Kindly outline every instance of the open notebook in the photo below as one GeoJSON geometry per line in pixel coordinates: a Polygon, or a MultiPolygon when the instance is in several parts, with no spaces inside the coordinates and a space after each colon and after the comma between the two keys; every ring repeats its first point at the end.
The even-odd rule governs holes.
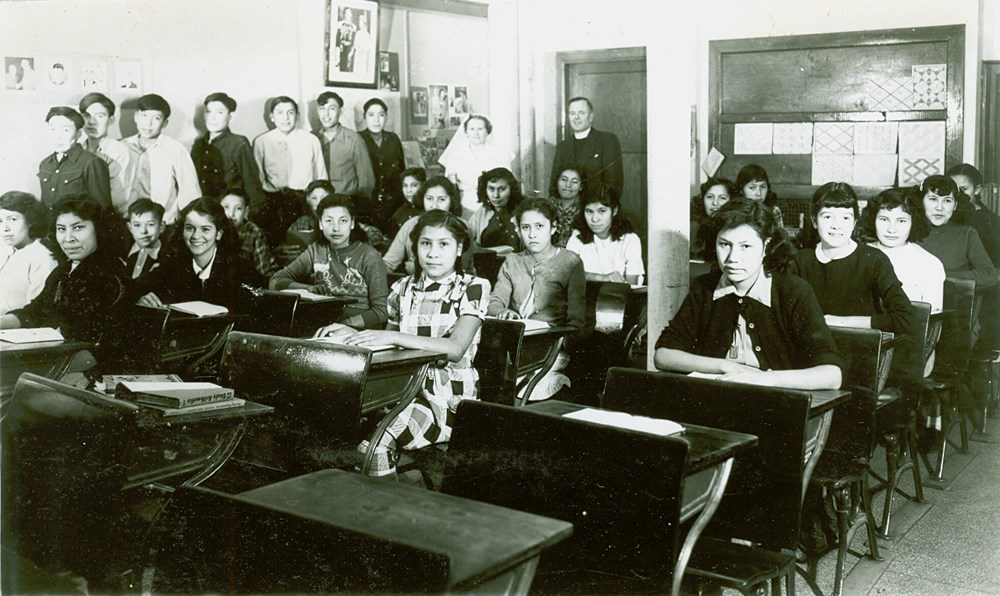
{"type": "Polygon", "coordinates": [[[4,330],[0,331],[0,341],[11,343],[28,343],[54,341],[62,341],[64,339],[59,330],[49,327],[43,327],[39,328],[24,328],[4,330]]]}
{"type": "Polygon", "coordinates": [[[209,303],[202,301],[189,301],[170,304],[168,306],[170,309],[200,317],[212,316],[216,316],[228,314],[229,310],[224,306],[209,303]]]}
{"type": "MultiPolygon", "coordinates": [[[[552,326],[547,322],[538,320],[530,319],[514,319],[515,321],[523,323],[525,327],[525,331],[529,331],[541,329],[547,329],[552,326]]],[[[492,319],[497,319],[497,317],[493,316],[486,317],[492,319]]]]}
{"type": "MultiPolygon", "coordinates": [[[[313,338],[313,341],[338,345],[347,345],[341,337],[322,337],[318,338],[313,338]]],[[[385,345],[367,346],[365,348],[375,352],[397,349],[397,346],[389,344],[385,345]]]]}
{"type": "Polygon", "coordinates": [[[587,408],[562,415],[564,417],[604,425],[628,429],[663,436],[676,434],[684,431],[684,427],[677,423],[669,420],[651,418],[633,415],[623,412],[587,408]]]}
{"type": "Polygon", "coordinates": [[[280,293],[295,294],[299,295],[303,301],[320,301],[335,300],[334,296],[321,295],[302,288],[288,288],[280,291],[280,293]]]}

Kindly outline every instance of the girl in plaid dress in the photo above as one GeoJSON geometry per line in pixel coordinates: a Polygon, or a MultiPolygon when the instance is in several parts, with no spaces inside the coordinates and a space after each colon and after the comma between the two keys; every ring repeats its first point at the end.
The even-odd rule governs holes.
{"type": "Polygon", "coordinates": [[[446,353],[449,359],[443,364],[430,368],[422,390],[412,404],[397,416],[375,449],[373,476],[394,474],[398,448],[415,449],[450,440],[452,419],[458,402],[464,399],[478,399],[478,374],[473,365],[490,291],[489,281],[463,273],[460,256],[469,241],[467,228],[458,217],[446,211],[432,210],[421,216],[411,236],[417,258],[414,275],[403,278],[393,285],[388,301],[389,320],[387,329],[356,332],[351,328],[336,324],[320,329],[316,336],[340,336],[346,344],[368,347],[390,344],[405,348],[429,350],[446,353]]]}

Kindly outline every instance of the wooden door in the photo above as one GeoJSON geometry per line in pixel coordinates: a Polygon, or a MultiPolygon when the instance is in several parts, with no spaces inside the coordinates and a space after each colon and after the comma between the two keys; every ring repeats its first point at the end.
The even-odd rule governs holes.
{"type": "Polygon", "coordinates": [[[984,97],[982,98],[980,119],[981,127],[980,147],[982,158],[980,168],[986,182],[996,184],[1000,183],[1000,61],[989,61],[983,63],[983,85],[984,97]]]}
{"type": "MultiPolygon", "coordinates": [[[[644,56],[621,60],[621,55],[613,51],[585,52],[583,57],[565,62],[563,103],[565,115],[565,100],[579,96],[590,98],[595,108],[594,128],[614,133],[621,143],[624,175],[624,187],[621,199],[623,212],[627,215],[646,247],[647,212],[646,61],[644,56]]],[[[560,140],[572,133],[565,121],[560,140]]]]}

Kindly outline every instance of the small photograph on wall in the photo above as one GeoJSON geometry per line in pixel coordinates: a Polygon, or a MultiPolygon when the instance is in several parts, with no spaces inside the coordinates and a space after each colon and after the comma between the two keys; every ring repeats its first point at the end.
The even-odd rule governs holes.
{"type": "Polygon", "coordinates": [[[95,92],[108,93],[108,66],[106,61],[102,59],[88,58],[83,58],[81,61],[81,87],[84,92],[95,92]]]}
{"type": "Polygon", "coordinates": [[[5,89],[12,91],[35,91],[37,88],[37,76],[35,68],[35,58],[22,56],[6,56],[4,60],[5,76],[5,89]]]}
{"type": "Polygon", "coordinates": [[[428,124],[428,91],[426,87],[410,87],[410,92],[409,96],[410,102],[410,120],[412,124],[421,125],[428,124]]]}
{"type": "Polygon", "coordinates": [[[142,64],[141,60],[117,60],[115,63],[115,84],[114,91],[121,94],[134,95],[142,95],[143,91],[142,64]]]}
{"type": "Polygon", "coordinates": [[[462,115],[470,113],[470,109],[467,86],[454,86],[452,90],[452,104],[451,115],[462,115]]]}
{"type": "Polygon", "coordinates": [[[429,116],[430,120],[429,124],[431,129],[446,129],[449,123],[449,100],[448,87],[445,85],[431,85],[429,88],[429,116]]]}
{"type": "Polygon", "coordinates": [[[73,71],[74,61],[69,55],[41,57],[37,60],[39,88],[52,91],[66,91],[73,87],[73,82],[76,78],[73,71]]]}
{"type": "Polygon", "coordinates": [[[398,92],[400,88],[399,85],[399,58],[397,53],[393,52],[379,52],[379,89],[398,92]]]}
{"type": "MultiPolygon", "coordinates": [[[[378,47],[379,15],[377,2],[366,0],[327,0],[326,5],[325,66],[327,86],[376,88],[379,78],[378,61],[379,63],[378,47]]],[[[398,91],[398,56],[397,58],[397,87],[398,91]]]]}

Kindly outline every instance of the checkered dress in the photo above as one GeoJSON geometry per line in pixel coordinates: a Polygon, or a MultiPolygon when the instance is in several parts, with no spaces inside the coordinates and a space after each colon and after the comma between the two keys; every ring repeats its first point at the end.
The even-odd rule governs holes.
{"type": "MultiPolygon", "coordinates": [[[[396,448],[416,449],[437,443],[447,442],[450,438],[452,421],[458,402],[464,399],[478,399],[478,372],[473,366],[481,331],[477,331],[466,353],[456,362],[449,362],[429,369],[422,390],[413,403],[394,420],[376,450],[376,461],[372,474],[383,475],[393,472],[396,448]]],[[[394,283],[388,299],[389,323],[397,326],[401,332],[428,337],[447,337],[460,317],[468,315],[483,320],[489,298],[489,281],[469,275],[454,274],[436,283],[423,277],[416,281],[411,275],[394,283]]]]}

